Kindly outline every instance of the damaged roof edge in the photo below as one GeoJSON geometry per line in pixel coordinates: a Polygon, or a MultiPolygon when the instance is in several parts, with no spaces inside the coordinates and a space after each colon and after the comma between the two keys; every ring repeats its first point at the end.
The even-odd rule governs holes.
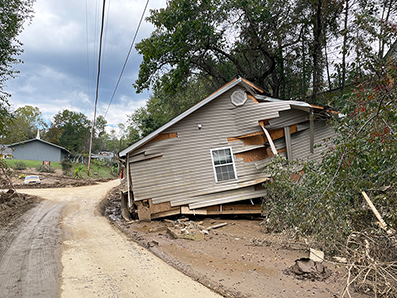
{"type": "Polygon", "coordinates": [[[140,140],[123,150],[119,153],[119,157],[124,157],[130,152],[143,145],[148,142],[154,138],[159,134],[170,127],[186,117],[219,96],[237,85],[241,83],[248,85],[247,81],[240,77],[232,81],[226,85],[192,107],[170,121],[140,140]]]}

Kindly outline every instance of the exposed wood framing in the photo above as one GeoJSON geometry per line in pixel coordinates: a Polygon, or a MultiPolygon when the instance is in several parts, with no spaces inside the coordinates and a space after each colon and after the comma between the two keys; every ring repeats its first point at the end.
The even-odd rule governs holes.
{"type": "Polygon", "coordinates": [[[206,206],[207,214],[210,215],[231,214],[261,214],[262,210],[261,211],[261,207],[259,204],[255,205],[248,204],[246,205],[223,205],[207,207],[206,206]]]}
{"type": "Polygon", "coordinates": [[[254,89],[260,92],[260,93],[264,93],[265,91],[261,88],[260,88],[249,81],[243,78],[241,78],[243,82],[250,86],[254,89]]]}
{"type": "Polygon", "coordinates": [[[160,134],[154,138],[150,141],[149,142],[149,143],[152,142],[168,139],[174,138],[178,138],[178,136],[177,132],[173,132],[175,133],[168,133],[160,134]]]}
{"type": "MultiPolygon", "coordinates": [[[[235,137],[230,137],[227,139],[229,143],[230,142],[239,141],[243,141],[245,146],[248,145],[261,145],[268,141],[263,131],[259,132],[235,137]]],[[[270,135],[272,140],[275,140],[281,138],[285,136],[285,133],[283,128],[279,128],[281,129],[277,129],[268,131],[270,135]]],[[[298,131],[297,128],[298,124],[294,124],[289,127],[290,131],[290,135],[298,131]]],[[[263,127],[268,120],[262,120],[264,121],[259,121],[259,124],[263,127]]]]}
{"type": "Polygon", "coordinates": [[[260,135],[264,135],[262,131],[258,132],[250,134],[240,136],[236,137],[230,137],[226,140],[228,140],[228,142],[239,141],[244,141],[244,139],[254,137],[260,135]]]}
{"type": "Polygon", "coordinates": [[[261,215],[262,211],[260,204],[253,205],[249,204],[241,205],[237,204],[235,205],[222,205],[214,206],[203,208],[192,210],[185,206],[181,206],[181,214],[190,215],[208,215],[237,214],[244,214],[261,215]]]}
{"type": "Polygon", "coordinates": [[[247,95],[247,99],[252,99],[255,103],[259,103],[259,101],[252,95],[248,93],[247,95]]]}
{"type": "Polygon", "coordinates": [[[151,217],[153,219],[164,217],[175,215],[181,214],[181,211],[180,207],[175,207],[171,210],[158,213],[152,214],[151,217]]]}

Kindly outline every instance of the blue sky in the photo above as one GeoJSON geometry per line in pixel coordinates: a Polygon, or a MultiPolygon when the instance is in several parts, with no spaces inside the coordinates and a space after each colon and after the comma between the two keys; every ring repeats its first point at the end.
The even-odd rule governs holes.
{"type": "MultiPolygon", "coordinates": [[[[34,17],[30,25],[26,24],[24,30],[19,37],[23,44],[24,53],[19,57],[25,62],[14,67],[20,71],[18,78],[8,80],[5,90],[12,94],[10,102],[13,109],[27,105],[38,107],[46,121],[50,122],[53,116],[58,112],[67,109],[84,113],[91,121],[93,116],[97,70],[102,1],[94,0],[70,0],[66,1],[38,0],[34,4],[34,17]]],[[[107,109],[145,5],[147,1],[127,0],[107,0],[106,15],[97,115],[104,115],[107,109]]],[[[133,113],[135,109],[144,105],[149,96],[149,92],[137,95],[132,85],[137,78],[139,67],[142,57],[133,49],[117,92],[106,117],[109,125],[113,126],[127,121],[127,114],[133,113]]],[[[152,24],[143,21],[136,41],[149,37],[153,29],[152,24]]],[[[166,6],[166,0],[151,0],[144,17],[149,16],[149,9],[157,9],[166,6]]]]}

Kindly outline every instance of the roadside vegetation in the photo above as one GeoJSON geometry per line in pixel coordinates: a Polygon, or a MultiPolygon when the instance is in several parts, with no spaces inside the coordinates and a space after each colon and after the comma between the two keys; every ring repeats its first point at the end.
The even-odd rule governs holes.
{"type": "Polygon", "coordinates": [[[8,159],[3,160],[5,166],[13,169],[20,170],[24,170],[35,169],[40,172],[53,173],[57,170],[62,170],[63,174],[75,178],[83,179],[92,178],[108,178],[117,177],[117,163],[108,162],[104,162],[93,160],[91,164],[90,176],[87,175],[87,165],[82,163],[58,162],[51,162],[49,166],[45,166],[42,161],[22,160],[8,159]]]}

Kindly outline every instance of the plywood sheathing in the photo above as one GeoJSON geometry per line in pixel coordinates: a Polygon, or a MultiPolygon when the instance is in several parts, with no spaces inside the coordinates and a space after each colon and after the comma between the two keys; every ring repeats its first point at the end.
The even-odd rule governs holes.
{"type": "Polygon", "coordinates": [[[235,157],[238,158],[242,158],[244,163],[248,162],[257,161],[265,159],[269,157],[267,153],[266,148],[259,148],[257,149],[251,150],[246,152],[240,153],[235,154],[235,157]]]}
{"type": "Polygon", "coordinates": [[[149,143],[152,142],[168,139],[175,138],[179,137],[178,136],[177,132],[172,132],[174,133],[168,133],[160,134],[154,138],[150,141],[149,142],[149,143]]]}
{"type": "Polygon", "coordinates": [[[171,206],[170,202],[161,203],[157,204],[153,204],[152,201],[152,199],[149,199],[149,204],[151,212],[152,213],[157,213],[171,210],[171,206]]]}
{"type": "MultiPolygon", "coordinates": [[[[268,141],[268,140],[262,131],[250,134],[235,137],[231,137],[227,138],[228,142],[240,141],[244,141],[243,142],[245,146],[252,145],[261,145],[268,141]]],[[[273,141],[274,140],[275,140],[285,136],[283,127],[279,129],[271,130],[270,129],[269,133],[273,141]]],[[[297,124],[295,124],[290,126],[290,133],[292,134],[298,131],[297,128],[297,124]]],[[[259,124],[263,126],[268,120],[262,120],[264,121],[259,121],[259,124]]]]}

